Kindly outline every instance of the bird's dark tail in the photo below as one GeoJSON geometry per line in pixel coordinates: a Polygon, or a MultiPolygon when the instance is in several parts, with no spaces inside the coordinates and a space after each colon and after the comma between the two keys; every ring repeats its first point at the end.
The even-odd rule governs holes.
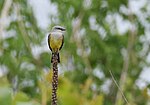
{"type": "Polygon", "coordinates": [[[55,52],[53,53],[52,54],[51,63],[53,63],[54,57],[57,57],[57,60],[59,64],[60,62],[59,52],[55,52]]]}

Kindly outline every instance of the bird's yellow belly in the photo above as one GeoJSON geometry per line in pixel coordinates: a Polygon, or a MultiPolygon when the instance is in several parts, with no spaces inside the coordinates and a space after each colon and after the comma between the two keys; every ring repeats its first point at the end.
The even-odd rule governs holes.
{"type": "Polygon", "coordinates": [[[58,51],[62,44],[62,39],[60,37],[59,39],[51,38],[50,42],[50,46],[53,52],[54,50],[54,52],[57,51],[58,51]]]}

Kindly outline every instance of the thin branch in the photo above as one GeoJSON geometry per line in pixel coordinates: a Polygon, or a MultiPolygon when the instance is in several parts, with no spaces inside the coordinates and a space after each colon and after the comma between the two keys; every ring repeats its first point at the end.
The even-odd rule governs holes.
{"type": "Polygon", "coordinates": [[[88,69],[87,73],[88,71],[88,74],[91,74],[92,70],[92,69],[87,53],[86,55],[86,51],[84,49],[84,45],[82,43],[82,38],[79,32],[81,28],[82,21],[84,16],[84,12],[82,11],[80,11],[78,17],[77,16],[73,25],[73,33],[71,34],[73,34],[71,38],[70,39],[72,43],[72,41],[76,43],[77,49],[78,47],[81,51],[81,56],[83,60],[83,61],[88,69]]]}
{"type": "Polygon", "coordinates": [[[129,105],[129,103],[122,90],[116,81],[110,69],[109,72],[111,76],[113,81],[119,90],[126,103],[129,105]]]}
{"type": "MultiPolygon", "coordinates": [[[[127,48],[127,52],[126,50],[124,57],[123,55],[124,60],[123,67],[119,83],[120,88],[123,90],[124,88],[127,77],[127,73],[128,73],[129,66],[132,62],[129,61],[132,60],[131,55],[132,51],[133,53],[133,48],[135,41],[136,37],[136,33],[137,35],[135,28],[134,30],[133,26],[129,32],[128,43],[127,48]]],[[[121,94],[120,91],[118,91],[116,96],[116,100],[115,105],[118,105],[119,101],[120,103],[122,99],[120,98],[121,94]]],[[[132,13],[129,17],[129,19],[133,24],[133,16],[132,13]]]]}
{"type": "Polygon", "coordinates": [[[30,45],[30,41],[26,30],[25,27],[24,22],[23,24],[23,20],[21,14],[21,9],[19,8],[21,8],[20,4],[16,3],[15,2],[14,7],[15,8],[17,15],[17,21],[19,28],[20,33],[21,31],[21,35],[27,49],[30,53],[31,54],[32,54],[31,51],[30,45]]]}
{"type": "Polygon", "coordinates": [[[31,44],[31,40],[30,39],[27,31],[25,25],[23,21],[23,17],[21,13],[21,5],[18,3],[14,3],[13,2],[15,11],[17,14],[17,20],[18,28],[21,34],[19,35],[21,35],[26,48],[33,60],[33,63],[37,65],[40,65],[40,61],[38,59],[34,58],[33,54],[32,53],[32,49],[30,48],[32,48],[31,44]]]}
{"type": "Polygon", "coordinates": [[[8,13],[11,7],[12,3],[13,0],[5,0],[4,5],[1,12],[0,21],[0,39],[4,38],[3,37],[4,32],[6,25],[6,20],[8,16],[8,13]]]}

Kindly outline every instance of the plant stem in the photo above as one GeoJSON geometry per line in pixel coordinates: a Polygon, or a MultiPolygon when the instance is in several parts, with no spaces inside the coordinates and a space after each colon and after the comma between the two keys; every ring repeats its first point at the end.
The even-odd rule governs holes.
{"type": "Polygon", "coordinates": [[[52,56],[53,60],[52,58],[53,71],[52,84],[52,94],[51,105],[57,105],[57,95],[58,81],[58,67],[57,66],[58,62],[58,58],[57,53],[54,53],[52,54],[53,58],[52,56]]]}

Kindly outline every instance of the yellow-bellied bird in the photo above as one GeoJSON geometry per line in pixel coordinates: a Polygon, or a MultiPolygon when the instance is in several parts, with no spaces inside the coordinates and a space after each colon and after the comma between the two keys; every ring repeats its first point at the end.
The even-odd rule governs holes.
{"type": "Polygon", "coordinates": [[[53,54],[56,53],[57,53],[58,61],[59,64],[60,62],[59,51],[60,51],[63,45],[64,41],[64,35],[63,35],[65,31],[65,28],[60,26],[55,26],[51,29],[53,30],[49,33],[48,38],[48,43],[49,47],[52,52],[52,55],[51,64],[53,60],[52,61],[53,57],[53,54]]]}

